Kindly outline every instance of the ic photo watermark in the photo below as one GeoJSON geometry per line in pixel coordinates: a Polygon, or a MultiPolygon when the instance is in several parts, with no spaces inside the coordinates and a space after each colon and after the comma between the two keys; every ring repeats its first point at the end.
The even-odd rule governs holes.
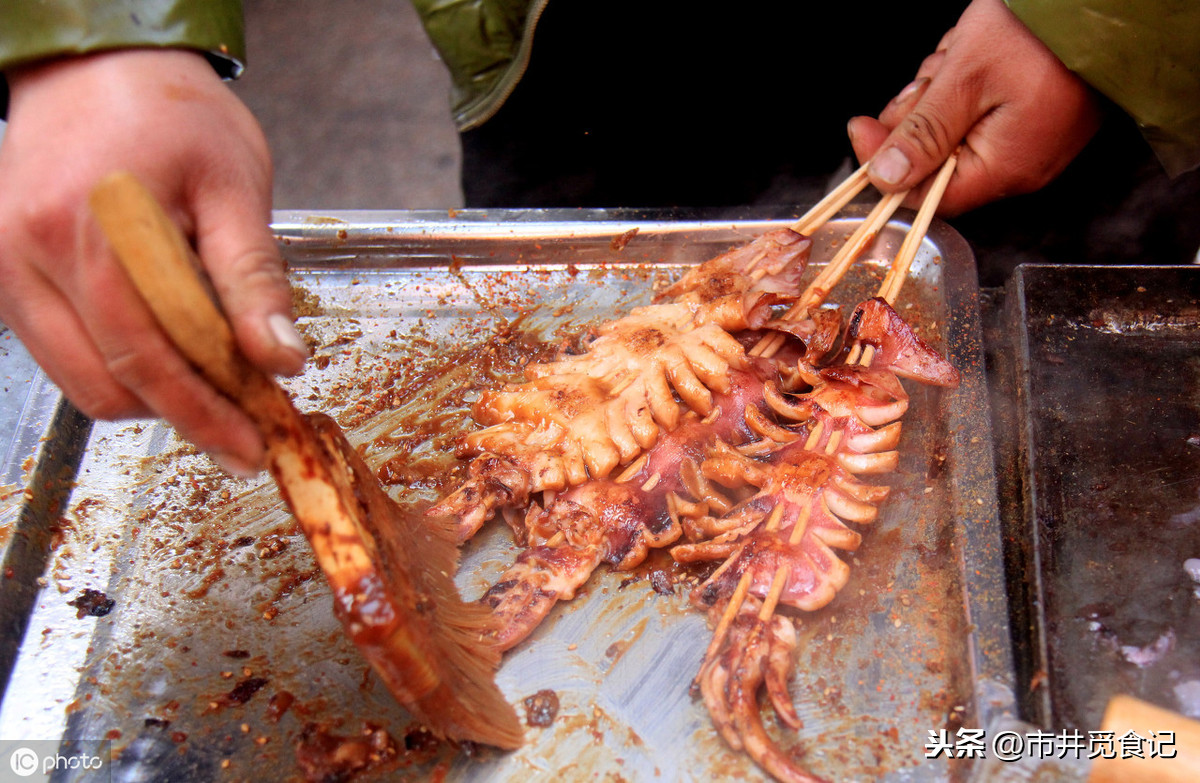
{"type": "Polygon", "coordinates": [[[108,783],[111,779],[111,742],[107,740],[56,741],[46,740],[0,740],[0,783],[24,783],[28,781],[85,781],[89,783],[108,783]]]}

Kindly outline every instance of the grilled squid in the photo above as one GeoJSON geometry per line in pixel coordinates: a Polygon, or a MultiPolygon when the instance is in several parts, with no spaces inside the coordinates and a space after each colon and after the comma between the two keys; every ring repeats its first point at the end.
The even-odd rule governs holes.
{"type": "Polygon", "coordinates": [[[816,781],[770,740],[759,719],[753,694],[764,685],[785,725],[791,716],[777,703],[781,685],[767,676],[769,661],[786,655],[791,620],[775,613],[780,606],[809,612],[827,605],[848,580],[849,568],[837,553],[857,550],[863,538],[854,528],[872,524],[889,489],[859,480],[855,474],[883,474],[897,467],[900,422],[909,402],[896,374],[937,385],[952,386],[958,384],[958,372],[918,337],[885,301],[875,298],[857,307],[847,332],[847,342],[871,345],[870,367],[858,362],[863,355],[846,350],[837,364],[819,370],[799,363],[796,375],[808,388],[786,392],[771,388],[763,397],[782,424],[757,441],[735,449],[716,442],[701,466],[701,474],[742,500],[721,517],[702,520],[690,528],[700,540],[673,547],[672,554],[679,562],[719,561],[717,569],[691,594],[692,602],[719,618],[698,680],[707,706],[724,739],[735,749],[742,749],[779,780],[816,781]]]}
{"type": "Polygon", "coordinates": [[[728,391],[717,396],[715,408],[704,419],[691,412],[677,428],[662,435],[652,448],[615,478],[595,479],[553,495],[543,507],[534,503],[520,520],[509,520],[519,540],[526,546],[514,563],[480,599],[495,611],[496,623],[490,638],[503,650],[512,647],[533,631],[557,601],[570,600],[602,562],[618,570],[630,570],[644,561],[650,549],[665,548],[680,539],[685,525],[713,509],[706,500],[726,509],[725,500],[710,492],[698,465],[716,444],[747,442],[754,434],[751,424],[766,409],[762,381],[755,373],[738,371],[730,374],[728,391]]]}
{"type": "Polygon", "coordinates": [[[619,570],[634,568],[655,548],[667,548],[678,562],[716,564],[689,598],[712,618],[714,634],[696,683],[720,736],[780,780],[810,783],[817,780],[772,740],[759,715],[758,692],[763,689],[784,726],[800,726],[787,689],[797,637],[793,616],[828,605],[851,576],[843,554],[857,550],[890,490],[874,481],[896,469],[902,419],[910,402],[899,378],[949,387],[959,383],[956,370],[917,336],[883,298],[859,304],[843,332],[840,310],[823,308],[777,317],[774,305],[794,303],[810,244],[806,237],[784,228],[692,269],[651,304],[600,327],[582,351],[525,367],[525,381],[483,394],[472,411],[481,428],[462,439],[458,456],[469,460],[466,481],[429,511],[452,519],[464,540],[497,513],[511,526],[523,551],[481,598],[495,618],[484,638],[498,649],[509,649],[531,634],[558,601],[571,599],[602,563],[619,570]]]}
{"type": "Polygon", "coordinates": [[[523,505],[533,493],[558,490],[608,476],[618,465],[628,464],[655,442],[661,431],[674,429],[688,410],[707,416],[713,409],[713,394],[728,390],[730,371],[746,368],[751,360],[731,332],[760,327],[771,319],[773,304],[791,301],[808,258],[811,241],[789,229],[779,229],[694,268],[662,295],[673,300],[632,310],[630,316],[605,324],[584,352],[526,368],[527,381],[482,395],[472,414],[484,428],[466,437],[458,449],[459,457],[475,459],[466,482],[430,510],[431,515],[454,517],[463,540],[499,510],[523,505]]]}

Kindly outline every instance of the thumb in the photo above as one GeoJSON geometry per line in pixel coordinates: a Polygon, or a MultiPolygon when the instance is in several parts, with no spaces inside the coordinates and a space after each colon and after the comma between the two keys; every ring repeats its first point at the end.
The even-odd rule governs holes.
{"type": "Polygon", "coordinates": [[[245,198],[233,197],[226,191],[221,198],[214,198],[197,211],[197,246],[222,306],[243,351],[252,362],[268,372],[291,375],[301,371],[309,350],[293,324],[291,309],[292,294],[284,263],[262,210],[245,203],[245,198]]]}
{"type": "Polygon", "coordinates": [[[921,98],[899,122],[871,157],[868,170],[872,184],[884,192],[895,192],[913,188],[940,167],[962,141],[980,116],[976,96],[964,91],[963,86],[946,79],[935,78],[921,98]]]}

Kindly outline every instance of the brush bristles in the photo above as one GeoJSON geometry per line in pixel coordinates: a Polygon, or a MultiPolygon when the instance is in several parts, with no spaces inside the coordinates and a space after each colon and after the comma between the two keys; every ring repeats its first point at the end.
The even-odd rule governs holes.
{"type": "Polygon", "coordinates": [[[508,749],[519,747],[524,738],[517,714],[493,681],[501,656],[489,639],[494,620],[485,605],[463,603],[453,582],[458,553],[452,528],[438,529],[432,518],[402,511],[389,497],[365,463],[331,420],[315,415],[309,419],[320,433],[330,458],[341,465],[351,484],[343,494],[343,504],[356,525],[360,545],[370,552],[371,569],[326,574],[335,591],[335,609],[358,646],[396,698],[436,735],[455,740],[467,740],[508,749]]]}

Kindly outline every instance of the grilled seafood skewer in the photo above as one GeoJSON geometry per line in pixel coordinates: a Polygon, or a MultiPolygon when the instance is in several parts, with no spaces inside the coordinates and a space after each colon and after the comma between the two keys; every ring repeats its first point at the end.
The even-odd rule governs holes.
{"type": "MultiPolygon", "coordinates": [[[[900,426],[908,398],[896,376],[943,385],[957,384],[957,372],[914,334],[884,299],[867,300],[855,309],[840,350],[836,350],[839,315],[821,305],[833,286],[897,208],[902,197],[885,199],[821,275],[800,296],[795,293],[809,243],[791,228],[768,233],[748,245],[696,267],[664,293],[674,300],[644,307],[601,328],[583,352],[526,368],[527,381],[482,396],[473,413],[485,428],[464,438],[459,455],[471,458],[468,480],[429,511],[451,518],[464,539],[499,512],[527,548],[481,599],[498,620],[489,639],[499,649],[508,649],[527,636],[559,600],[570,599],[602,561],[619,570],[634,567],[651,548],[668,547],[679,562],[717,561],[721,564],[692,594],[693,604],[708,610],[716,628],[697,681],[720,735],[781,780],[816,780],[777,747],[762,726],[755,693],[764,686],[784,724],[798,724],[786,690],[796,629],[781,609],[809,611],[827,604],[850,576],[837,551],[854,551],[862,538],[851,526],[871,524],[888,490],[856,478],[895,469],[900,426]],[[771,319],[771,307],[793,304],[784,318],[771,319]]],[[[861,183],[853,182],[836,197],[849,199],[861,183]]]]}
{"type": "Polygon", "coordinates": [[[749,454],[733,448],[713,449],[701,468],[703,475],[732,490],[748,486],[758,491],[726,515],[747,520],[736,529],[700,542],[677,545],[671,555],[681,562],[719,560],[722,565],[691,594],[693,603],[716,614],[714,635],[698,678],[709,713],[738,715],[732,725],[751,756],[779,779],[809,781],[812,777],[772,746],[764,745],[757,707],[742,695],[759,687],[758,673],[768,649],[748,647],[747,639],[779,635],[778,623],[793,621],[776,613],[780,607],[809,612],[827,605],[850,577],[837,551],[856,551],[862,536],[849,527],[872,524],[889,490],[857,480],[857,474],[880,474],[895,469],[901,417],[907,409],[907,397],[895,375],[900,373],[939,385],[955,385],[958,373],[915,337],[886,303],[876,298],[861,305],[852,320],[851,337],[880,340],[875,362],[870,369],[842,363],[817,371],[812,391],[788,396],[772,409],[794,423],[783,429],[787,436],[762,445],[749,454]]]}
{"type": "Polygon", "coordinates": [[[764,415],[766,407],[759,375],[745,371],[732,371],[729,391],[715,396],[714,410],[703,418],[689,411],[675,430],[661,434],[655,445],[617,477],[591,480],[553,495],[541,506],[534,504],[520,520],[509,520],[518,538],[527,546],[514,563],[480,599],[497,614],[493,639],[500,649],[508,649],[527,637],[558,600],[570,600],[601,562],[607,562],[616,570],[628,570],[643,562],[651,548],[664,548],[679,540],[688,524],[725,499],[704,496],[699,488],[697,463],[715,443],[747,443],[755,433],[746,420],[764,415]],[[682,500],[685,495],[702,495],[694,500],[682,500]]]}
{"type": "Polygon", "coordinates": [[[770,317],[772,304],[791,300],[807,261],[811,241],[789,229],[779,229],[693,269],[662,295],[675,298],[673,302],[648,305],[602,327],[598,337],[583,354],[565,356],[557,362],[526,367],[527,381],[484,396],[475,407],[474,415],[485,428],[468,436],[459,448],[460,456],[472,457],[469,480],[430,510],[431,516],[452,516],[465,540],[499,509],[524,507],[533,493],[560,490],[608,475],[617,465],[628,464],[654,443],[660,431],[674,429],[687,409],[705,415],[712,409],[712,393],[727,389],[729,371],[747,366],[747,356],[730,332],[761,327],[770,317]]]}
{"type": "MultiPolygon", "coordinates": [[[[766,542],[750,533],[698,592],[701,602],[713,607],[720,604],[707,592],[719,588],[718,575],[726,581],[727,604],[720,617],[699,676],[703,697],[711,715],[737,714],[734,731],[722,730],[722,736],[735,748],[744,746],[752,757],[778,779],[803,783],[819,780],[778,751],[763,733],[756,703],[744,699],[745,690],[757,690],[765,653],[747,641],[760,638],[783,619],[774,614],[779,600],[799,609],[813,609],[825,605],[845,582],[848,571],[829,547],[855,549],[860,539],[855,536],[815,534],[811,549],[795,551],[809,535],[811,513],[832,511],[859,523],[872,521],[871,506],[886,497],[886,488],[858,486],[852,496],[863,505],[833,509],[827,500],[840,497],[827,486],[848,486],[833,474],[833,480],[823,479],[820,494],[829,498],[819,505],[813,496],[792,525],[783,553],[795,553],[792,558],[781,556],[768,585],[759,566],[772,559],[758,553],[779,550],[779,503],[762,529],[766,542]],[[797,560],[818,578],[802,600],[787,599],[786,589],[797,581],[797,560]],[[763,601],[757,613],[746,611],[746,601],[756,585],[763,601]],[[740,564],[743,572],[730,591],[728,583],[740,564]],[[741,625],[737,636],[728,633],[735,622],[741,625]],[[733,657],[739,665],[717,664],[733,657]]],[[[853,340],[841,368],[845,380],[855,376],[878,389],[891,388],[899,403],[907,400],[893,373],[938,385],[957,386],[957,372],[916,337],[890,305],[896,298],[916,250],[957,162],[953,155],[939,173],[877,297],[857,308],[847,335],[853,340]]],[[[817,420],[804,445],[804,450],[825,456],[837,450],[852,417],[817,420]]],[[[806,399],[828,415],[838,402],[831,385],[815,387],[806,399]]],[[[760,487],[770,483],[745,463],[734,463],[738,476],[760,487]]],[[[797,307],[825,296],[822,288],[812,285],[797,307]]],[[[761,355],[771,355],[779,346],[773,337],[758,343],[761,355]]],[[[907,405],[900,405],[895,411],[894,437],[898,439],[900,418],[907,405]]],[[[826,378],[836,384],[831,371],[825,371],[826,378]]],[[[776,711],[789,726],[788,718],[776,707],[776,711]]],[[[858,423],[872,427],[860,415],[858,423]]]]}

